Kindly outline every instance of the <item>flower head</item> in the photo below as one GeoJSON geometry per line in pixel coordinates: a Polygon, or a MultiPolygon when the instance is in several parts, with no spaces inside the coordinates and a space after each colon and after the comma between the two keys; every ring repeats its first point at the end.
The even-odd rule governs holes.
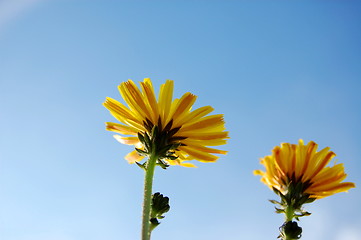
{"type": "Polygon", "coordinates": [[[129,80],[120,84],[119,89],[120,93],[128,107],[117,101],[111,98],[107,98],[103,104],[120,123],[106,122],[106,129],[121,134],[113,136],[121,143],[135,146],[137,148],[124,157],[131,163],[140,161],[144,157],[138,154],[147,152],[147,142],[152,141],[157,141],[158,149],[166,149],[166,151],[161,157],[165,163],[173,165],[180,165],[188,167],[194,166],[194,164],[183,162],[189,160],[197,160],[203,162],[215,162],[219,157],[213,154],[225,154],[225,151],[209,147],[225,144],[229,134],[225,130],[223,115],[219,114],[206,116],[213,111],[213,107],[207,106],[192,110],[192,107],[197,97],[190,93],[186,93],[179,99],[173,99],[173,81],[169,80],[161,85],[158,100],[155,95],[151,80],[147,77],[141,84],[140,90],[133,81],[129,80]]]}
{"type": "Polygon", "coordinates": [[[265,167],[267,171],[255,170],[254,174],[262,176],[261,181],[271,188],[279,192],[284,195],[288,193],[290,189],[297,190],[298,194],[305,195],[309,198],[318,199],[341,192],[345,192],[356,185],[351,182],[342,182],[347,176],[344,171],[343,164],[335,164],[333,167],[327,166],[335,154],[327,147],[317,152],[318,145],[311,140],[306,146],[301,139],[298,144],[284,143],[274,148],[271,155],[265,157],[260,161],[265,167]]]}

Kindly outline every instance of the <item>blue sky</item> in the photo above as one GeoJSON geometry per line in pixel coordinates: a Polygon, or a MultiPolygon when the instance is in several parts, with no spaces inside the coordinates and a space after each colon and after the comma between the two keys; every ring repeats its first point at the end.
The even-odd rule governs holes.
{"type": "Polygon", "coordinates": [[[196,107],[212,105],[217,113],[223,113],[232,139],[222,148],[230,152],[215,163],[207,164],[198,163],[196,169],[176,167],[156,171],[154,189],[170,197],[171,210],[153,234],[153,239],[160,240],[276,239],[283,217],[274,213],[272,204],[266,200],[277,198],[251,171],[262,168],[258,159],[269,154],[272,148],[282,142],[316,141],[322,148],[328,146],[337,154],[336,160],[344,163],[349,181],[356,182],[357,188],[318,201],[305,207],[313,215],[301,219],[300,225],[304,228],[304,239],[356,240],[361,238],[360,184],[361,174],[360,82],[361,74],[361,4],[357,1],[305,1],[301,2],[273,1],[111,1],[5,0],[0,3],[0,238],[6,240],[58,240],[139,239],[143,180],[143,172],[137,167],[129,164],[122,158],[132,149],[115,141],[111,133],[104,130],[104,122],[114,120],[102,104],[106,96],[121,100],[116,86],[129,78],[137,82],[149,76],[157,89],[167,78],[175,81],[175,98],[188,91],[198,95],[196,107]]]}

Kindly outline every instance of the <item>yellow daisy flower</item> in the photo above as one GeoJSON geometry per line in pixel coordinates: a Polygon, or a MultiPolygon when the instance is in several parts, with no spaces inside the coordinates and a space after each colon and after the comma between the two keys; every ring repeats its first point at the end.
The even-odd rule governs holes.
{"type": "Polygon", "coordinates": [[[124,144],[133,145],[138,149],[131,152],[124,158],[130,163],[136,163],[144,158],[139,153],[144,152],[146,148],[145,144],[139,139],[152,135],[155,125],[159,135],[163,136],[164,144],[169,145],[173,144],[175,149],[171,148],[172,155],[163,159],[167,164],[193,167],[194,164],[183,162],[189,160],[197,160],[201,162],[215,162],[219,157],[213,154],[226,154],[226,151],[216,149],[208,146],[216,146],[225,144],[229,134],[225,130],[223,114],[207,115],[214,110],[211,106],[207,106],[192,110],[192,107],[197,97],[189,92],[184,94],[180,99],[173,99],[173,81],[168,80],[161,86],[158,98],[156,98],[151,80],[147,78],[140,83],[141,89],[139,89],[133,81],[129,80],[120,84],[119,89],[121,95],[128,107],[117,101],[108,97],[103,104],[120,123],[106,122],[106,129],[122,135],[113,135],[119,142],[124,144]]]}
{"type": "Polygon", "coordinates": [[[265,157],[260,161],[265,167],[267,171],[256,170],[253,174],[262,176],[261,181],[272,189],[276,189],[285,196],[289,190],[291,184],[294,189],[297,186],[302,186],[301,193],[309,195],[309,198],[318,199],[341,192],[346,192],[351,188],[355,187],[355,184],[351,182],[342,182],[347,176],[344,171],[343,164],[335,164],[333,167],[327,166],[331,160],[336,154],[327,147],[317,152],[318,145],[315,142],[311,141],[306,145],[304,145],[303,140],[299,140],[299,144],[284,143],[274,148],[271,155],[265,157]]]}

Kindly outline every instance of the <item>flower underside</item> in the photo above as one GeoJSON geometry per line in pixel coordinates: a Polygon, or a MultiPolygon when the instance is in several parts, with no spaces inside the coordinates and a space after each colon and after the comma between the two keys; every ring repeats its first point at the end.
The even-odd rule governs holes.
{"type": "Polygon", "coordinates": [[[261,164],[265,165],[266,171],[256,170],[254,173],[262,176],[261,181],[272,189],[276,189],[283,194],[287,194],[291,185],[295,186],[301,184],[302,186],[301,193],[306,194],[311,198],[317,199],[332,195],[339,192],[345,192],[356,185],[350,182],[342,182],[347,176],[344,170],[343,164],[335,164],[333,167],[327,166],[331,160],[336,155],[327,147],[318,152],[317,151],[318,145],[312,141],[305,145],[301,139],[298,145],[294,144],[284,143],[279,148],[278,146],[274,148],[271,155],[261,159],[261,164]]]}
{"type": "Polygon", "coordinates": [[[197,160],[203,162],[215,162],[219,157],[213,154],[225,154],[226,151],[215,149],[208,146],[216,146],[225,144],[229,134],[225,130],[223,116],[222,114],[208,115],[214,108],[207,106],[192,110],[192,107],[197,97],[190,93],[186,93],[179,99],[172,99],[173,93],[173,81],[167,80],[166,83],[161,85],[158,100],[156,97],[150,79],[145,79],[141,84],[141,90],[130,80],[121,84],[119,90],[128,107],[117,101],[111,98],[107,98],[104,105],[110,112],[120,123],[106,122],[106,129],[122,135],[113,135],[121,143],[135,146],[136,150],[132,151],[125,157],[129,163],[139,162],[147,153],[150,149],[146,145],[144,141],[147,136],[157,143],[159,149],[172,145],[172,149],[167,150],[165,155],[161,156],[166,164],[193,167],[194,165],[184,161],[193,160],[197,160]],[[155,126],[157,129],[157,139],[152,136],[155,126]]]}

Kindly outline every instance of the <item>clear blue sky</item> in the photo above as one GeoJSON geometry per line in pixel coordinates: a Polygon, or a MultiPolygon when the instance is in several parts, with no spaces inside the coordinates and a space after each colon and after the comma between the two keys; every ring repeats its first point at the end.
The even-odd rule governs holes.
{"type": "Polygon", "coordinates": [[[172,167],[167,170],[157,169],[153,188],[171,197],[171,210],[153,234],[153,240],[228,240],[249,239],[254,240],[275,239],[284,217],[274,213],[272,204],[266,200],[277,198],[251,171],[261,168],[259,158],[269,154],[272,148],[282,142],[316,141],[322,148],[328,146],[336,153],[338,161],[345,164],[348,180],[356,183],[357,188],[318,201],[305,208],[314,214],[301,220],[305,240],[361,240],[360,180],[361,176],[361,5],[358,1],[114,1],[2,0],[0,7],[0,240],[139,240],[143,181],[143,172],[134,165],[130,165],[122,158],[132,149],[115,141],[111,133],[104,130],[104,121],[115,121],[101,104],[107,96],[121,100],[116,88],[118,84],[130,78],[137,82],[149,76],[157,88],[167,79],[175,80],[175,97],[189,91],[198,96],[196,107],[212,105],[217,113],[224,113],[231,140],[222,148],[230,152],[213,164],[199,164],[197,169],[172,167]]]}

